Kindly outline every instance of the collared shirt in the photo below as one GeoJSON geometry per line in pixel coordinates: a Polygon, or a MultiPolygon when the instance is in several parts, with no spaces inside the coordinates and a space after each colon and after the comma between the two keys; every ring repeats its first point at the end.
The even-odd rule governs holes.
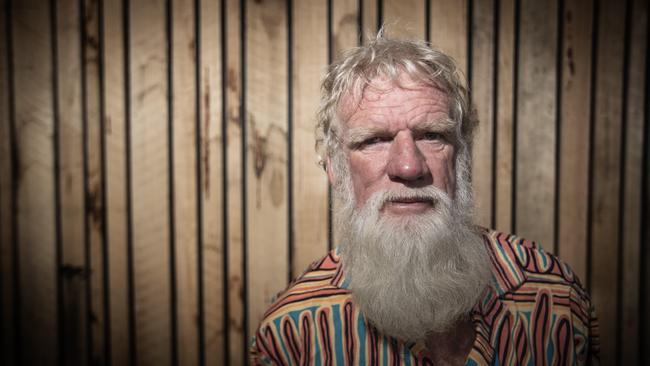
{"type": "MultiPolygon", "coordinates": [[[[589,297],[578,279],[570,268],[556,257],[545,252],[535,243],[511,235],[485,230],[483,236],[490,257],[493,279],[482,300],[471,311],[476,337],[465,365],[552,365],[597,364],[599,348],[597,319],[589,297]]],[[[266,312],[251,345],[252,365],[433,365],[425,346],[419,343],[408,343],[380,333],[368,322],[355,304],[348,286],[338,253],[335,249],[322,259],[314,263],[283,292],[266,312]]]]}

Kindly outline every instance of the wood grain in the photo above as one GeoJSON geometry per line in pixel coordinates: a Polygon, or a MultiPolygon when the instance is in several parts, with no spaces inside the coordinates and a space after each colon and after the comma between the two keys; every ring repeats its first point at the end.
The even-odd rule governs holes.
{"type": "Polygon", "coordinates": [[[197,268],[199,243],[198,239],[197,192],[197,145],[196,76],[196,54],[195,17],[194,0],[174,0],[172,4],[172,46],[173,54],[172,63],[173,133],[173,148],[174,211],[176,274],[177,307],[176,312],[178,324],[178,361],[180,365],[196,365],[199,361],[199,330],[197,320],[199,315],[198,292],[199,281],[197,268]]]}
{"type": "Polygon", "coordinates": [[[0,37],[0,75],[0,320],[3,325],[0,331],[0,363],[10,365],[15,363],[14,316],[14,275],[13,250],[14,240],[12,207],[14,199],[12,191],[12,159],[11,116],[10,109],[11,101],[9,59],[8,26],[9,21],[5,6],[1,6],[0,11],[0,28],[4,34],[0,37]]]}
{"type": "Polygon", "coordinates": [[[13,63],[20,66],[15,68],[16,151],[18,162],[15,178],[17,186],[17,230],[16,237],[19,247],[19,283],[21,288],[20,311],[22,363],[30,365],[54,364],[58,358],[57,343],[57,315],[56,306],[42,306],[46,304],[56,304],[55,205],[53,154],[54,150],[53,129],[54,124],[52,78],[51,18],[48,3],[34,0],[12,2],[13,63]],[[38,352],[34,352],[34,347],[38,347],[38,352]]]}
{"type": "Polygon", "coordinates": [[[105,222],[103,216],[103,180],[102,163],[103,155],[101,139],[100,81],[99,16],[99,4],[94,0],[84,0],[83,17],[84,37],[83,41],[85,71],[84,120],[86,133],[85,150],[85,171],[86,175],[85,210],[86,239],[88,244],[90,295],[89,311],[91,315],[90,330],[92,343],[89,357],[92,363],[101,364],[106,363],[105,344],[105,333],[104,329],[107,325],[105,321],[104,302],[104,244],[103,232],[105,222]]]}
{"type": "MultiPolygon", "coordinates": [[[[293,260],[292,267],[294,276],[300,275],[310,263],[325,255],[328,248],[328,185],[326,175],[318,164],[314,148],[315,114],[319,104],[319,82],[327,66],[327,17],[322,16],[327,10],[327,2],[322,0],[294,1],[293,18],[293,72],[292,76],[293,88],[293,132],[291,139],[293,147],[291,159],[293,166],[293,218],[294,226],[293,260]]],[[[344,19],[332,20],[338,27],[344,27],[349,31],[356,33],[356,13],[347,13],[344,19]]],[[[336,39],[336,31],[332,39],[336,39]]]]}
{"type": "Polygon", "coordinates": [[[591,42],[584,41],[591,38],[592,29],[591,20],[593,12],[591,1],[583,0],[566,1],[563,17],[564,25],[564,33],[562,55],[562,71],[560,113],[559,177],[558,236],[559,254],[561,258],[570,264],[579,278],[586,280],[587,266],[587,229],[589,173],[590,104],[592,64],[591,56],[592,52],[591,42]]]}
{"type": "Polygon", "coordinates": [[[419,40],[424,39],[426,30],[425,25],[426,12],[425,9],[425,2],[421,0],[383,0],[383,22],[387,29],[387,34],[392,37],[397,38],[417,39],[419,40]]]}
{"type": "Polygon", "coordinates": [[[288,281],[288,254],[287,211],[288,207],[287,168],[287,123],[288,119],[287,96],[287,10],[285,1],[268,1],[262,2],[248,1],[247,5],[246,66],[246,152],[246,187],[247,203],[246,210],[247,236],[248,320],[248,334],[253,335],[266,309],[275,295],[285,287],[288,281]]]}
{"type": "Polygon", "coordinates": [[[198,99],[200,106],[199,114],[201,131],[200,148],[201,190],[203,225],[203,255],[204,333],[205,359],[207,365],[225,364],[224,333],[225,322],[223,317],[225,304],[224,297],[224,260],[223,207],[224,203],[223,188],[225,181],[223,165],[223,132],[222,79],[221,57],[223,50],[221,42],[221,1],[217,0],[201,1],[199,38],[200,48],[199,70],[200,74],[198,99]]]}
{"type": "Polygon", "coordinates": [[[63,271],[62,285],[63,297],[63,336],[70,341],[65,343],[61,357],[67,364],[79,364],[87,362],[88,325],[87,320],[88,309],[86,283],[88,279],[85,260],[84,185],[84,147],[83,136],[81,54],[80,16],[70,16],[70,14],[80,14],[79,1],[68,0],[57,3],[57,40],[58,48],[57,57],[59,129],[59,180],[61,208],[59,212],[61,225],[62,265],[69,270],[63,271]]]}
{"type": "Polygon", "coordinates": [[[133,240],[134,254],[137,363],[142,365],[159,364],[169,364],[171,360],[170,307],[169,198],[168,136],[167,79],[165,12],[165,4],[163,0],[151,1],[138,0],[130,2],[130,14],[131,46],[130,52],[131,88],[131,156],[133,207],[133,240]]]}
{"type": "Polygon", "coordinates": [[[622,330],[620,337],[624,340],[621,344],[620,358],[615,361],[619,364],[640,364],[637,339],[640,335],[639,312],[644,310],[639,308],[639,275],[641,268],[641,226],[646,225],[641,221],[642,201],[642,174],[644,134],[645,83],[646,77],[646,54],[647,21],[648,11],[647,2],[635,0],[628,4],[631,8],[631,28],[629,48],[629,59],[626,67],[628,71],[627,80],[627,99],[624,106],[626,110],[625,140],[624,151],[625,156],[624,167],[624,195],[622,205],[622,267],[623,271],[622,286],[622,324],[619,325],[622,330]]]}
{"type": "Polygon", "coordinates": [[[594,126],[593,169],[591,178],[593,182],[592,203],[592,263],[592,292],[593,300],[599,315],[601,351],[601,363],[606,364],[616,364],[616,323],[618,288],[618,272],[619,224],[618,217],[621,213],[621,204],[619,200],[621,151],[621,121],[623,105],[621,96],[623,91],[623,57],[611,57],[611,55],[622,55],[624,48],[624,7],[603,0],[599,4],[597,58],[594,126]]]}
{"type": "Polygon", "coordinates": [[[516,178],[516,231],[518,235],[542,244],[546,250],[552,251],[554,239],[555,163],[556,111],[555,93],[556,89],[556,34],[557,2],[528,1],[521,2],[519,57],[517,113],[516,178]]]}
{"type": "Polygon", "coordinates": [[[436,46],[455,59],[459,70],[465,75],[467,75],[468,68],[468,36],[467,32],[468,28],[468,5],[467,0],[430,0],[430,11],[429,15],[430,23],[430,31],[429,38],[432,45],[436,46]]]}
{"type": "Polygon", "coordinates": [[[104,115],[105,154],[106,174],[105,178],[106,192],[106,209],[107,251],[109,266],[109,287],[111,361],[115,365],[126,365],[129,361],[129,315],[128,242],[127,224],[130,217],[127,209],[126,148],[126,118],[125,102],[126,98],[124,53],[125,54],[123,14],[122,1],[103,1],[104,27],[103,31],[104,57],[103,61],[105,78],[104,91],[105,117],[104,115]]]}
{"type": "Polygon", "coordinates": [[[492,227],[492,203],[493,173],[494,115],[494,54],[494,1],[487,0],[475,2],[472,23],[472,81],[472,102],[475,108],[479,121],[478,128],[475,134],[473,150],[472,181],[475,203],[476,220],[478,224],[487,227],[492,227]]]}
{"type": "Polygon", "coordinates": [[[494,135],[496,146],[495,166],[496,172],[495,176],[494,219],[496,229],[508,233],[512,232],[513,165],[514,106],[515,56],[515,0],[499,0],[498,42],[497,85],[496,137],[494,135]]]}
{"type": "Polygon", "coordinates": [[[227,186],[227,235],[226,239],[228,255],[226,259],[228,264],[227,280],[228,288],[228,310],[227,329],[229,342],[227,346],[229,358],[225,363],[231,365],[242,365],[247,357],[246,346],[248,342],[245,336],[245,303],[244,270],[243,201],[244,196],[243,185],[243,135],[242,126],[245,121],[242,112],[242,101],[243,97],[241,55],[242,50],[240,24],[242,16],[239,2],[234,0],[226,0],[226,65],[227,71],[225,83],[227,87],[226,92],[226,122],[227,186]]]}

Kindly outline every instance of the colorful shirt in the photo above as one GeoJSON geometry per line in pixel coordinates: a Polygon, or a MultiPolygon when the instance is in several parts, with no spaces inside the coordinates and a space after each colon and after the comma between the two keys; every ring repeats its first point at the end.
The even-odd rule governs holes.
{"type": "MultiPolygon", "coordinates": [[[[493,279],[483,298],[472,311],[472,321],[477,335],[465,365],[552,365],[597,364],[599,348],[597,320],[589,296],[571,269],[556,257],[544,252],[536,243],[494,231],[485,230],[484,241],[489,250],[493,279]]],[[[353,301],[338,254],[336,250],[313,264],[284,291],[267,311],[255,336],[251,348],[252,365],[433,365],[424,344],[407,343],[380,333],[365,319],[353,301]]]]}

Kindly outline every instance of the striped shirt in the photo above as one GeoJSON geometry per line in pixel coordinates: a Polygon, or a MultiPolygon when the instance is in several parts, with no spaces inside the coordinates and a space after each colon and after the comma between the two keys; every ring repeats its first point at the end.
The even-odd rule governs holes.
{"type": "MultiPolygon", "coordinates": [[[[598,364],[598,324],[589,296],[571,269],[556,257],[545,252],[535,243],[511,235],[485,230],[484,241],[489,251],[493,280],[482,299],[474,308],[471,315],[476,336],[465,365],[553,365],[598,364]]],[[[335,249],[322,259],[314,263],[283,292],[266,312],[251,344],[251,360],[254,365],[434,365],[423,344],[404,342],[380,333],[365,319],[352,299],[337,251],[335,249]]]]}

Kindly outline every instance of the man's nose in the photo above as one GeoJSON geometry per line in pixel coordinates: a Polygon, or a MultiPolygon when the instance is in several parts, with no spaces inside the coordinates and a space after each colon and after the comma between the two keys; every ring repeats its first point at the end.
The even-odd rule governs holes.
{"type": "Polygon", "coordinates": [[[389,177],[394,180],[414,181],[422,178],[428,176],[430,172],[426,163],[426,159],[418,148],[412,134],[398,134],[394,139],[389,153],[390,155],[387,170],[389,177]]]}

